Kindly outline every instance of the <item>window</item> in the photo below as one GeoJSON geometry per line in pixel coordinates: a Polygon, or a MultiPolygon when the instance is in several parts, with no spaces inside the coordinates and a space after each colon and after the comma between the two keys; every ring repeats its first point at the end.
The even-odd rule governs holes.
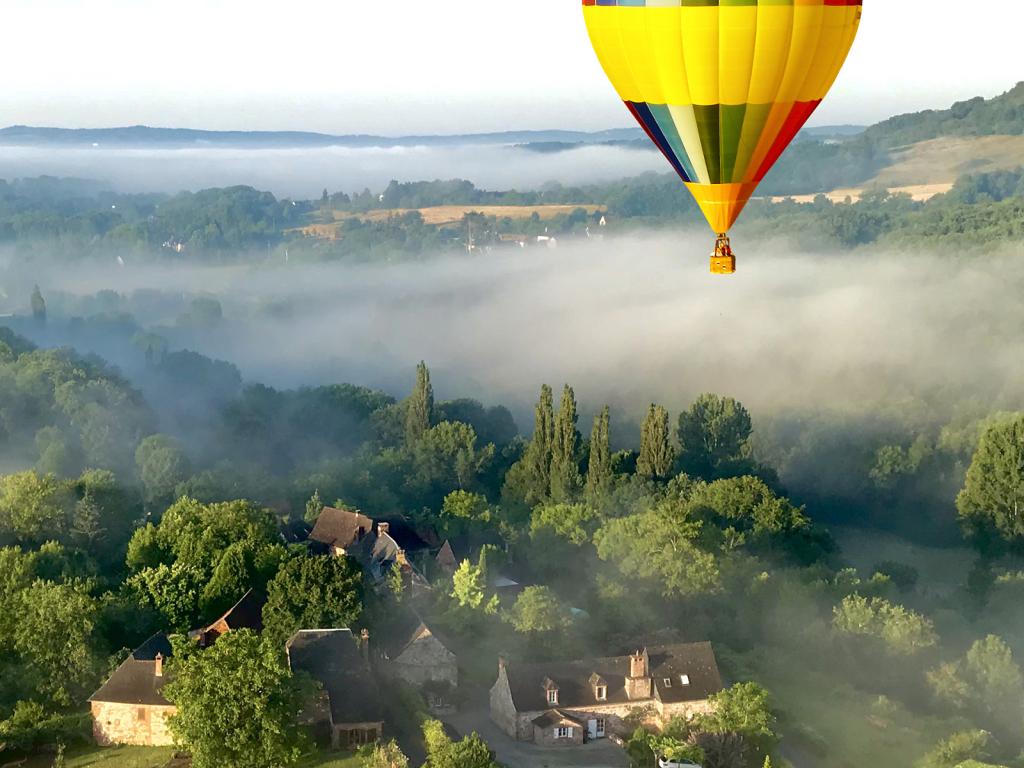
{"type": "Polygon", "coordinates": [[[595,690],[596,698],[599,701],[607,701],[607,686],[597,686],[595,690]]]}
{"type": "Polygon", "coordinates": [[[672,681],[670,678],[666,678],[663,680],[663,684],[665,688],[671,688],[672,686],[672,681]]]}
{"type": "Polygon", "coordinates": [[[571,727],[559,727],[555,729],[555,739],[561,739],[572,738],[574,734],[574,729],[571,727]]]}
{"type": "Polygon", "coordinates": [[[604,736],[606,731],[606,721],[603,717],[596,720],[596,732],[597,736],[604,736]]]}
{"type": "Polygon", "coordinates": [[[684,674],[685,675],[680,675],[680,681],[683,686],[687,686],[690,685],[690,681],[689,676],[684,674]]]}
{"type": "Polygon", "coordinates": [[[137,711],[137,720],[140,722],[145,722],[147,718],[147,710],[144,708],[139,708],[137,711]]]}
{"type": "Polygon", "coordinates": [[[549,689],[547,692],[547,700],[549,704],[558,704],[558,689],[549,689]]]}

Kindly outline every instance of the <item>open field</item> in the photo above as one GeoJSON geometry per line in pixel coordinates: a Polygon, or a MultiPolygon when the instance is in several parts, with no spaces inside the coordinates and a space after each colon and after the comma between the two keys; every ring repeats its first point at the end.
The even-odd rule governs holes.
{"type": "Polygon", "coordinates": [[[335,219],[334,223],[317,223],[295,230],[310,236],[332,239],[336,237],[340,223],[349,219],[358,219],[368,222],[382,222],[391,217],[401,216],[414,211],[419,211],[427,225],[442,226],[460,223],[466,214],[477,213],[488,217],[507,218],[518,220],[530,219],[535,214],[542,220],[549,220],[563,215],[567,215],[578,209],[586,210],[589,215],[604,210],[604,206],[588,204],[578,205],[488,206],[458,205],[436,206],[415,209],[394,209],[376,210],[365,213],[356,213],[334,212],[335,219]]]}
{"type": "MultiPolygon", "coordinates": [[[[936,196],[949,192],[953,187],[953,182],[940,182],[942,183],[921,184],[887,187],[889,194],[906,194],[916,201],[921,202],[926,202],[936,196]]],[[[831,203],[859,202],[867,191],[881,187],[870,187],[837,189],[824,195],[831,203]]],[[[774,204],[789,201],[804,204],[812,203],[819,196],[816,194],[789,196],[777,196],[770,198],[774,204]]]]}

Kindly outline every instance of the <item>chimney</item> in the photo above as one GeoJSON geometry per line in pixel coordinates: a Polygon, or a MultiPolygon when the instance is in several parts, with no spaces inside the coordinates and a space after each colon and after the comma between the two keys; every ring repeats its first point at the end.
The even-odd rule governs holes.
{"type": "Polygon", "coordinates": [[[502,655],[498,655],[498,665],[499,673],[507,668],[507,659],[502,655]]]}
{"type": "Polygon", "coordinates": [[[155,657],[154,661],[155,661],[154,675],[159,678],[163,677],[163,664],[164,658],[162,654],[158,652],[155,657]]]}
{"type": "Polygon", "coordinates": [[[646,649],[635,653],[630,658],[630,675],[625,680],[625,686],[627,697],[631,701],[648,699],[652,698],[653,686],[653,681],[649,674],[649,657],[646,649]]]}
{"type": "Polygon", "coordinates": [[[378,536],[381,536],[389,534],[390,526],[389,522],[378,522],[377,527],[378,536]]]}
{"type": "Polygon", "coordinates": [[[364,661],[369,662],[369,650],[370,634],[367,628],[362,628],[360,635],[360,646],[364,660],[364,661]]]}
{"type": "Polygon", "coordinates": [[[400,567],[405,567],[410,566],[405,552],[403,549],[398,549],[396,553],[396,561],[400,567]]]}

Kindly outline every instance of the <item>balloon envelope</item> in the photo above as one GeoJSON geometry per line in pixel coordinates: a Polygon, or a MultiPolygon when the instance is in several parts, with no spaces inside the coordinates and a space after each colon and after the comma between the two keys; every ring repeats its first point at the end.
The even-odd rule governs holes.
{"type": "Polygon", "coordinates": [[[862,0],[583,0],[585,21],[598,58],[622,100],[691,191],[716,233],[727,233],[758,185],[819,105],[834,82],[852,46],[861,18],[862,0]]]}

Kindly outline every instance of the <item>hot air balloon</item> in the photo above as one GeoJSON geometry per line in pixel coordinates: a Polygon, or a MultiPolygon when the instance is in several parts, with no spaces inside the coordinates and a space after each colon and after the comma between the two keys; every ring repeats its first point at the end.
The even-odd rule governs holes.
{"type": "Polygon", "coordinates": [[[718,237],[711,265],[713,274],[735,273],[735,259],[727,234],[757,187],[824,98],[837,77],[853,43],[861,17],[863,0],[583,0],[585,22],[600,63],[627,107],[688,187],[718,237]]]}

